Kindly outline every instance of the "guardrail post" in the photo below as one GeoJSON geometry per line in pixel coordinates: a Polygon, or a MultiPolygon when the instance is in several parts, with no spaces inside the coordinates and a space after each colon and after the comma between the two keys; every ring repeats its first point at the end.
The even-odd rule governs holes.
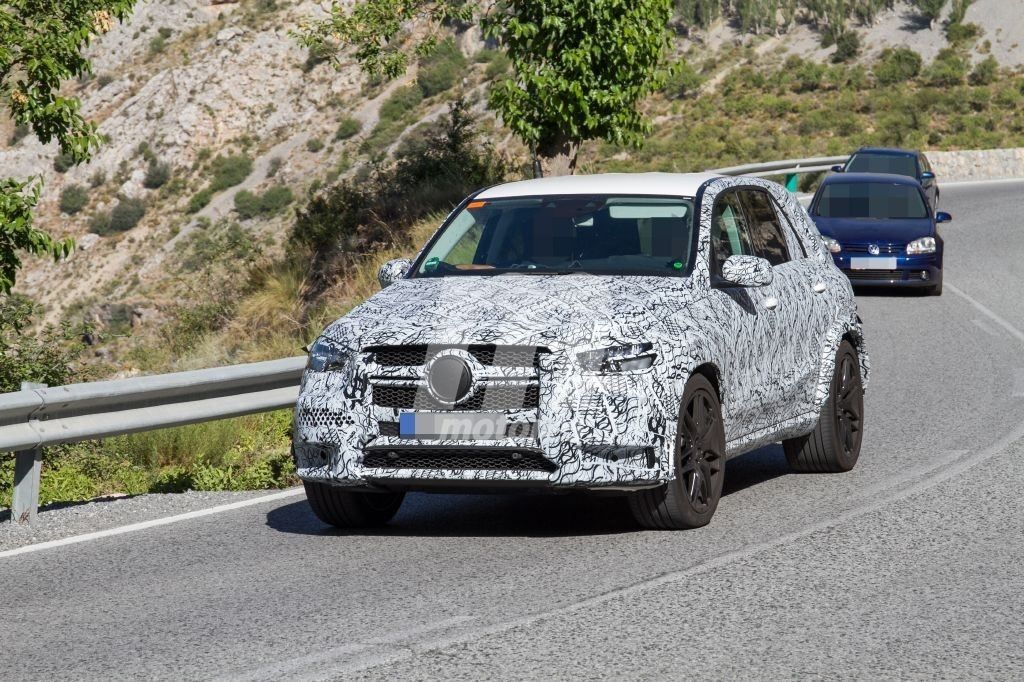
{"type": "MultiPolygon", "coordinates": [[[[42,448],[36,448],[16,452],[15,471],[11,511],[11,523],[30,524],[34,522],[38,508],[42,459],[42,448]]],[[[21,386],[22,391],[46,387],[46,384],[27,382],[23,382],[21,386]]]]}
{"type": "Polygon", "coordinates": [[[786,181],[785,185],[787,190],[792,193],[796,193],[798,190],[798,175],[794,173],[786,175],[786,181]]]}

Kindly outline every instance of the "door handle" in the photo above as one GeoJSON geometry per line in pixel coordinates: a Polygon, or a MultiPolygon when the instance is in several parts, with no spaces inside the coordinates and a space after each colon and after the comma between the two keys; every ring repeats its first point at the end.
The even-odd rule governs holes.
{"type": "Polygon", "coordinates": [[[823,282],[819,282],[814,284],[813,288],[814,292],[820,294],[825,292],[827,288],[826,284],[823,282]]]}
{"type": "Polygon", "coordinates": [[[763,300],[763,306],[769,310],[774,310],[778,307],[779,303],[778,298],[774,297],[769,297],[763,300]]]}

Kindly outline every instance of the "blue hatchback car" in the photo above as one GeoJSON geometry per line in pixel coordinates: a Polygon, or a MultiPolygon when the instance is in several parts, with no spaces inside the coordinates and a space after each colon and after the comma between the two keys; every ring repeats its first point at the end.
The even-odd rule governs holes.
{"type": "Polygon", "coordinates": [[[942,295],[943,240],[937,232],[937,225],[952,220],[948,213],[933,211],[919,182],[911,177],[877,174],[844,173],[825,177],[813,199],[809,211],[837,265],[856,286],[913,287],[926,290],[933,295],[942,295]]]}

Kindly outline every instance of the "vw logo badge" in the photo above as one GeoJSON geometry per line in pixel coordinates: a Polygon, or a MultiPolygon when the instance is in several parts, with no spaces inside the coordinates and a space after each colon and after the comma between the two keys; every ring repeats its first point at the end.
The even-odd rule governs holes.
{"type": "Polygon", "coordinates": [[[443,405],[450,407],[465,399],[473,389],[473,377],[470,368],[464,359],[456,355],[441,355],[434,358],[429,364],[426,378],[427,388],[432,397],[443,405]]]}
{"type": "Polygon", "coordinates": [[[871,244],[870,246],[869,244],[868,250],[869,254],[874,255],[879,255],[880,251],[880,250],[879,246],[875,244],[871,244]]]}

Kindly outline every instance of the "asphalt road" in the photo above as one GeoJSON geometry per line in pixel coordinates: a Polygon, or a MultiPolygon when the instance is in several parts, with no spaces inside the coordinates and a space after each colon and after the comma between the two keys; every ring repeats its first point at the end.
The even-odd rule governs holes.
{"type": "Polygon", "coordinates": [[[878,676],[1019,678],[1024,675],[1024,236],[1020,207],[1024,183],[943,188],[942,205],[956,220],[943,230],[947,245],[946,293],[942,298],[866,295],[859,297],[874,363],[861,461],[850,475],[790,475],[779,447],[765,449],[729,462],[725,496],[710,527],[690,532],[645,532],[634,529],[620,501],[570,497],[411,496],[392,525],[380,533],[340,533],[317,522],[302,497],[0,560],[4,584],[0,620],[7,626],[0,652],[0,668],[12,678],[466,678],[878,676]]]}

